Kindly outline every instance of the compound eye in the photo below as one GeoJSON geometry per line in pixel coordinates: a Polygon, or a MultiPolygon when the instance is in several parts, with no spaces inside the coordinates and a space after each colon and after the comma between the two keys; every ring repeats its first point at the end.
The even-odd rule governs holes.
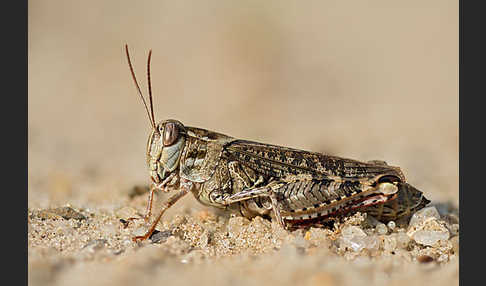
{"type": "Polygon", "coordinates": [[[174,144],[177,140],[179,136],[179,130],[176,124],[172,122],[167,122],[164,129],[163,139],[163,143],[165,147],[170,146],[174,144]]]}

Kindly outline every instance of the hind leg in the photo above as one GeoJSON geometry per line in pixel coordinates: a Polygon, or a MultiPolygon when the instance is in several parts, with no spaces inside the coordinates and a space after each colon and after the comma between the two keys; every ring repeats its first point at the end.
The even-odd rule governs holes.
{"type": "Polygon", "coordinates": [[[277,186],[276,182],[273,183],[266,186],[262,187],[247,189],[231,195],[227,195],[226,197],[222,197],[219,199],[219,203],[226,206],[231,204],[260,197],[266,197],[270,199],[272,206],[273,211],[276,219],[281,226],[285,228],[285,223],[282,217],[280,212],[281,204],[278,199],[276,194],[273,190],[273,187],[277,186]]]}

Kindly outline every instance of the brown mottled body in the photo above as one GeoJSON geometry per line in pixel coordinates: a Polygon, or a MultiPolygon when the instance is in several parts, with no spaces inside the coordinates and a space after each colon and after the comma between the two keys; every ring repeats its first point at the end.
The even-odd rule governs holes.
{"type": "Polygon", "coordinates": [[[358,210],[367,212],[382,220],[392,220],[410,214],[423,207],[429,202],[422,193],[406,183],[404,175],[398,167],[389,166],[383,161],[364,162],[279,146],[237,139],[226,135],[199,128],[185,126],[177,120],[167,120],[156,123],[154,118],[150,83],[150,75],[148,67],[150,112],[140,90],[126,49],[131,72],[150,119],[152,128],[147,145],[147,160],[153,185],[149,198],[146,219],[150,218],[153,194],[155,190],[169,191],[173,189],[179,189],[177,193],[168,200],[145,236],[135,237],[135,241],[149,238],[165,210],[186,194],[192,192],[197,200],[206,205],[240,212],[244,216],[271,215],[284,227],[291,227],[319,223],[324,220],[358,210]]]}

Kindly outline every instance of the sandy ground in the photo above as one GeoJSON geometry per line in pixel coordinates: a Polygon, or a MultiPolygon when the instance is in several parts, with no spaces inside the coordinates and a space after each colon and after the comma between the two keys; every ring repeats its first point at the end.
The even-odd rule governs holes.
{"type": "MultiPolygon", "coordinates": [[[[179,1],[172,3],[156,1],[50,1],[29,1],[29,171],[28,208],[29,285],[132,285],[136,283],[164,283],[170,285],[255,285],[265,283],[323,285],[458,285],[458,280],[458,72],[458,3],[454,1],[372,1],[310,1],[304,5],[289,1],[179,1]],[[129,44],[140,84],[146,89],[145,66],[148,50],[153,49],[152,77],[156,119],[175,118],[188,125],[211,129],[236,137],[364,160],[382,160],[401,167],[410,183],[425,193],[440,214],[432,220],[439,227],[447,227],[447,238],[428,246],[403,237],[409,230],[408,224],[386,227],[360,215],[343,220],[333,228],[288,232],[269,221],[257,217],[251,221],[202,206],[188,195],[167,212],[158,228],[157,239],[139,244],[131,242],[130,237],[143,232],[148,226],[140,220],[124,228],[119,219],[143,215],[147,197],[142,191],[149,183],[145,157],[145,146],[150,126],[130,77],[123,49],[125,43],[129,44]],[[346,237],[367,237],[367,247],[354,249],[346,237]]],[[[157,197],[158,206],[166,198],[165,194],[157,197]]]]}

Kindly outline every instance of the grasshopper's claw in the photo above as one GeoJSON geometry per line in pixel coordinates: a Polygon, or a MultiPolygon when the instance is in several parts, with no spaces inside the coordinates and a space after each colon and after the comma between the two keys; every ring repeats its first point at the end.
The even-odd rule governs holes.
{"type": "Polygon", "coordinates": [[[142,236],[138,236],[132,237],[132,241],[136,242],[139,241],[143,241],[150,237],[150,233],[145,234],[147,235],[142,236]]]}

